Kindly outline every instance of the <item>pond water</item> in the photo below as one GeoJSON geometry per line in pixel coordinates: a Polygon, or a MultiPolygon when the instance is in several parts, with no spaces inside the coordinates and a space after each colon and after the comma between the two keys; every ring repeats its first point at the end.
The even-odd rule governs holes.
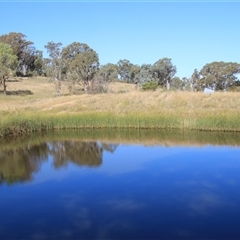
{"type": "Polygon", "coordinates": [[[176,143],[166,137],[164,141],[133,139],[126,141],[113,138],[109,140],[94,140],[81,138],[44,138],[40,141],[30,141],[6,142],[0,145],[0,239],[240,239],[240,148],[236,139],[234,146],[228,144],[226,139],[231,135],[221,135],[221,140],[225,136],[224,145],[213,137],[214,141],[199,142],[199,140],[188,142],[186,135],[176,143]]]}

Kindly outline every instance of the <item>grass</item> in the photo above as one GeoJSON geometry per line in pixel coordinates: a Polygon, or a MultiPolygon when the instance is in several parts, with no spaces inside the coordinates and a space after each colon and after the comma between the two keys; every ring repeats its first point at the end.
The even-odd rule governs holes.
{"type": "Polygon", "coordinates": [[[24,134],[30,132],[57,129],[98,128],[127,128],[142,129],[146,128],[161,129],[190,129],[206,131],[240,131],[240,93],[236,92],[217,92],[210,95],[202,93],[184,92],[169,92],[159,89],[153,92],[144,92],[137,90],[134,85],[114,82],[110,86],[110,93],[106,94],[86,95],[69,95],[67,85],[63,84],[62,97],[55,97],[54,87],[50,84],[46,78],[22,78],[9,82],[7,86],[8,96],[0,95],[0,136],[4,137],[11,134],[24,134]]]}

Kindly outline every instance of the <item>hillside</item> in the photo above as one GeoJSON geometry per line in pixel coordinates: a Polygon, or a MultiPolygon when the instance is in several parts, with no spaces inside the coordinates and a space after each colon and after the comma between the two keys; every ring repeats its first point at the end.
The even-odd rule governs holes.
{"type": "Polygon", "coordinates": [[[101,112],[110,111],[118,114],[132,112],[143,112],[156,113],[164,111],[178,111],[187,113],[196,112],[196,113],[204,111],[209,112],[236,112],[240,113],[240,93],[234,92],[217,92],[210,95],[202,93],[164,91],[160,89],[154,92],[144,92],[136,89],[135,84],[130,84],[115,82],[110,84],[110,90],[108,94],[94,94],[70,95],[66,83],[62,83],[62,97],[56,97],[55,95],[54,86],[45,78],[37,77],[39,78],[23,78],[13,79],[7,83],[8,96],[0,95],[0,111],[5,111],[9,112],[22,110],[35,111],[44,111],[65,112],[78,112],[101,111],[101,112]]]}

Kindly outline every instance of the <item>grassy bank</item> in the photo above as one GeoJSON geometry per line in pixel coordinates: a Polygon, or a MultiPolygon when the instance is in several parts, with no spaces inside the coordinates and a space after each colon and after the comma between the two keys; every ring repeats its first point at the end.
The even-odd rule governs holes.
{"type": "Polygon", "coordinates": [[[15,135],[28,133],[36,131],[44,131],[56,129],[83,129],[106,128],[114,128],[149,129],[181,129],[211,131],[240,131],[240,120],[238,115],[220,114],[209,113],[206,115],[193,115],[189,118],[180,112],[165,112],[161,114],[143,114],[139,113],[122,115],[117,116],[117,115],[108,112],[104,113],[83,113],[85,114],[77,113],[63,113],[59,114],[28,112],[21,112],[17,113],[6,114],[1,120],[0,135],[3,137],[13,134],[15,135]]]}
{"type": "Polygon", "coordinates": [[[63,96],[59,98],[54,96],[54,91],[46,79],[40,78],[38,79],[22,79],[15,82],[10,82],[8,87],[9,95],[7,96],[0,95],[0,136],[3,137],[13,134],[22,134],[37,131],[43,131],[55,129],[107,128],[127,128],[142,129],[146,128],[157,129],[185,129],[211,131],[240,131],[240,93],[224,92],[216,93],[209,95],[202,93],[180,92],[167,92],[160,90],[153,92],[142,92],[135,89],[134,85],[119,83],[113,83],[110,87],[110,93],[106,94],[88,95],[69,95],[66,86],[63,86],[63,96]]]}

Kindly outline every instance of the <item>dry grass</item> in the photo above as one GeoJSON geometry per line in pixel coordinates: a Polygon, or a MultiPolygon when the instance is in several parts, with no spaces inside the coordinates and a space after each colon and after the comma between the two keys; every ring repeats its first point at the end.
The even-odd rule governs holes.
{"type": "MultiPolygon", "coordinates": [[[[110,92],[106,94],[86,95],[88,94],[76,95],[70,95],[66,84],[62,84],[62,97],[55,97],[54,86],[49,83],[47,78],[19,78],[7,83],[8,96],[0,95],[0,113],[5,124],[8,121],[7,116],[19,114],[28,115],[30,120],[35,114],[60,116],[66,119],[73,115],[77,118],[76,114],[100,114],[102,119],[102,126],[105,126],[104,119],[108,117],[109,113],[115,122],[117,116],[121,117],[128,116],[128,119],[122,119],[124,127],[127,121],[131,121],[131,126],[134,126],[135,116],[142,118],[141,126],[144,126],[144,122],[149,121],[146,126],[158,127],[160,121],[165,118],[165,122],[169,121],[173,123],[168,126],[174,126],[177,128],[184,128],[208,130],[231,130],[240,131],[240,92],[218,92],[211,95],[202,93],[184,92],[167,92],[160,89],[154,92],[143,92],[136,89],[135,85],[116,82],[110,85],[110,92]]],[[[15,116],[15,119],[19,118],[15,116]]]]}
{"type": "Polygon", "coordinates": [[[4,96],[0,93],[0,111],[14,111],[22,109],[42,111],[67,112],[87,112],[91,111],[96,112],[101,112],[110,111],[117,114],[135,112],[160,113],[163,111],[178,111],[187,113],[207,111],[212,112],[226,111],[227,112],[240,112],[240,93],[236,92],[220,92],[209,95],[202,93],[180,92],[168,92],[159,90],[154,92],[142,92],[136,89],[134,84],[128,84],[115,82],[110,85],[110,93],[106,94],[86,95],[69,95],[68,89],[66,84],[63,84],[63,96],[59,98],[55,97],[54,87],[50,84],[46,78],[28,78],[26,79],[19,79],[18,82],[8,82],[8,88],[9,96],[4,96]]]}

